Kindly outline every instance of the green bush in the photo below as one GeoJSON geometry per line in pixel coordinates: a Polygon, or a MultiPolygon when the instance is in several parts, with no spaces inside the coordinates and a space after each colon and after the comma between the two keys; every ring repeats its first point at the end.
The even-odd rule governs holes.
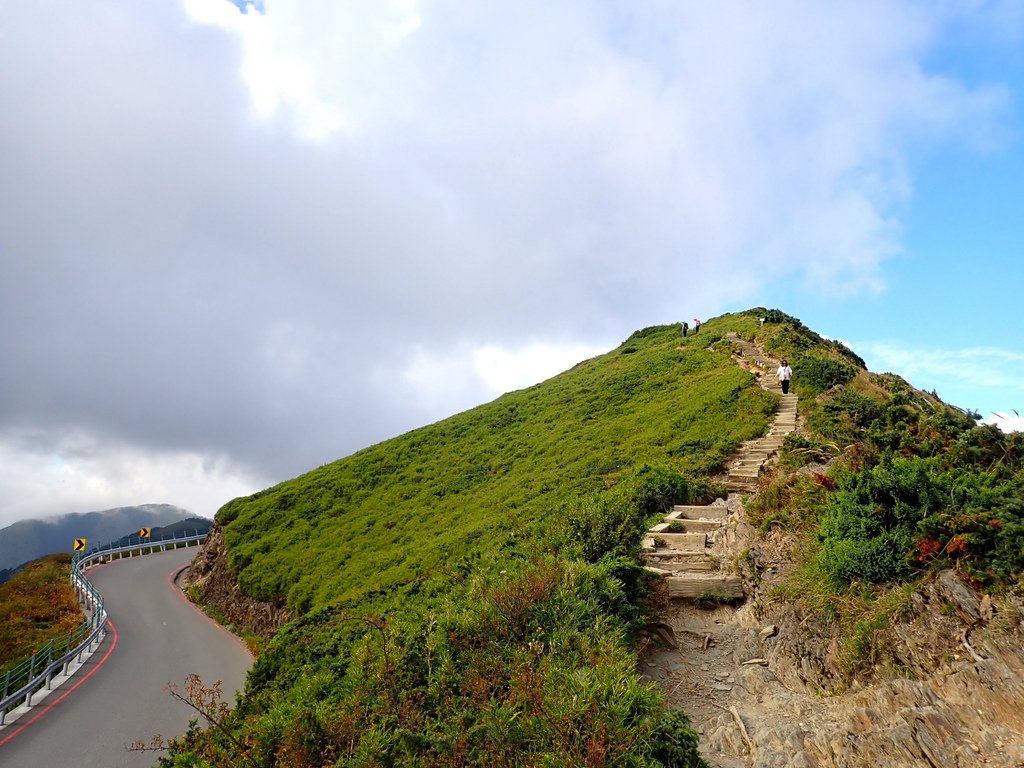
{"type": "Polygon", "coordinates": [[[167,765],[250,765],[312,768],[324,765],[387,765],[410,768],[427,765],[513,765],[528,768],[586,765],[705,768],[696,750],[697,738],[684,715],[665,710],[659,690],[639,677],[626,623],[617,618],[630,599],[620,579],[623,567],[640,570],[635,563],[569,564],[546,557],[482,575],[454,589],[437,613],[417,619],[350,619],[338,611],[313,614],[273,643],[306,658],[286,697],[268,698],[250,682],[249,698],[226,722],[248,754],[246,763],[233,759],[232,747],[206,732],[193,731],[177,744],[167,765]],[[349,637],[343,666],[335,671],[337,647],[296,648],[327,632],[349,637]]]}
{"type": "Polygon", "coordinates": [[[794,386],[798,386],[801,392],[810,395],[814,395],[829,389],[835,385],[848,383],[856,374],[856,369],[850,364],[822,355],[810,353],[802,354],[792,363],[794,370],[794,386]]]}
{"type": "Polygon", "coordinates": [[[820,526],[821,551],[819,556],[826,571],[839,580],[848,582],[859,580],[878,583],[904,578],[913,571],[912,555],[919,532],[918,524],[931,512],[942,508],[948,490],[933,473],[934,464],[926,459],[891,457],[877,466],[855,473],[838,473],[836,489],[823,508],[820,526]]]}
{"type": "Polygon", "coordinates": [[[611,492],[596,494],[570,509],[565,517],[564,528],[555,534],[556,544],[567,549],[584,560],[593,563],[606,556],[618,557],[633,555],[639,548],[641,539],[655,516],[665,514],[674,504],[686,504],[696,495],[695,491],[707,489],[707,485],[686,477],[667,466],[645,464],[625,477],[611,492]]]}
{"type": "Polygon", "coordinates": [[[879,403],[875,400],[852,390],[846,389],[823,406],[823,410],[830,415],[848,418],[854,426],[862,428],[867,426],[880,416],[881,409],[879,403]]]}
{"type": "Polygon", "coordinates": [[[994,472],[950,464],[950,453],[927,457],[885,455],[880,463],[861,472],[837,472],[837,488],[823,508],[819,534],[822,545],[819,557],[825,570],[839,580],[881,583],[906,578],[922,568],[954,562],[981,582],[1006,582],[1024,571],[1024,479],[1017,464],[1017,473],[1002,479],[994,472]]]}
{"type": "Polygon", "coordinates": [[[771,323],[776,324],[790,322],[799,323],[799,320],[777,309],[767,309],[763,316],[766,323],[771,323]]]}

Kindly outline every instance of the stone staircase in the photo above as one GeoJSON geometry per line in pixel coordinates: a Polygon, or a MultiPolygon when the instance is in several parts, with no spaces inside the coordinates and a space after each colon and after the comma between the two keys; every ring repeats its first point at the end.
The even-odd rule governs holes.
{"type": "Polygon", "coordinates": [[[785,436],[797,428],[797,399],[795,394],[781,395],[781,387],[775,374],[779,362],[765,358],[753,345],[729,333],[728,338],[739,348],[740,363],[757,373],[762,387],[780,394],[781,402],[768,434],[745,444],[730,465],[726,484],[731,499],[704,506],[675,506],[662,521],[651,528],[644,540],[641,555],[650,570],[663,577],[667,584],[670,598],[689,599],[707,595],[728,599],[742,598],[745,594],[742,577],[725,572],[722,567],[728,565],[730,534],[733,528],[732,515],[739,515],[739,501],[731,495],[756,490],[761,469],[780,448],[785,436]]]}
{"type": "Polygon", "coordinates": [[[782,389],[775,372],[780,361],[765,358],[753,345],[733,334],[727,334],[727,338],[738,348],[741,364],[757,373],[762,388],[780,394],[780,404],[771,428],[767,434],[744,445],[738,457],[731,463],[726,485],[731,492],[751,492],[756,490],[760,471],[771,457],[780,449],[786,435],[795,430],[797,423],[797,398],[795,394],[782,395],[782,389]]]}
{"type": "Polygon", "coordinates": [[[676,506],[664,517],[663,521],[650,529],[643,543],[642,557],[649,569],[666,579],[670,598],[693,598],[708,594],[730,598],[738,598],[744,595],[743,580],[738,576],[722,572],[727,528],[732,513],[727,503],[720,500],[714,504],[705,506],[676,506]]]}

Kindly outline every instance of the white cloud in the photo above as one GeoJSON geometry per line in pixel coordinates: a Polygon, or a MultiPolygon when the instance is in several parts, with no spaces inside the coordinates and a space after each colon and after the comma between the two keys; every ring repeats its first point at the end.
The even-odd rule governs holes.
{"type": "Polygon", "coordinates": [[[1004,432],[1024,432],[1024,417],[1015,411],[1010,413],[992,412],[988,418],[983,419],[983,423],[992,424],[999,427],[1004,432]]]}
{"type": "Polygon", "coordinates": [[[957,349],[948,349],[904,345],[893,341],[857,341],[851,347],[864,358],[872,371],[897,373],[919,388],[937,391],[943,399],[952,404],[982,411],[1006,411],[1018,406],[1024,407],[1024,354],[994,347],[977,347],[957,349]],[[986,402],[976,402],[983,397],[986,402]]]}
{"type": "Polygon", "coordinates": [[[931,58],[961,14],[989,26],[990,5],[926,6],[912,1],[622,4],[423,0],[272,0],[265,14],[242,14],[227,0],[183,0],[183,5],[112,0],[100,4],[8,3],[0,29],[0,142],[7,149],[0,184],[0,450],[18,470],[4,473],[0,505],[24,510],[18,495],[63,505],[80,493],[81,507],[115,506],[130,495],[187,505],[191,488],[222,489],[226,499],[253,477],[278,480],[538,379],[646,325],[737,309],[764,283],[784,280],[796,290],[837,294],[884,289],[884,261],[900,248],[900,216],[912,192],[911,161],[922,145],[983,144],[997,136],[1009,98],[999,85],[963,83],[932,69],[931,58]],[[96,440],[92,458],[64,455],[68,434],[96,440]],[[14,429],[34,429],[41,447],[23,456],[14,429]],[[51,456],[76,474],[54,473],[51,456]]]}
{"type": "Polygon", "coordinates": [[[266,479],[257,477],[236,465],[226,457],[205,456],[195,452],[145,450],[116,441],[99,439],[92,433],[84,431],[64,431],[58,435],[43,434],[36,431],[6,430],[0,437],[0,528],[27,517],[44,517],[71,512],[85,512],[146,503],[172,503],[196,515],[212,517],[219,507],[232,498],[252,493],[268,484],[266,479]]]}
{"type": "Polygon", "coordinates": [[[474,350],[473,355],[476,373],[489,391],[498,394],[531,386],[566,370],[579,362],[608,351],[610,344],[600,347],[575,343],[561,345],[542,341],[537,341],[516,349],[504,349],[490,344],[474,350]]]}
{"type": "Polygon", "coordinates": [[[580,362],[608,350],[611,344],[599,346],[571,343],[534,341],[522,346],[506,348],[495,345],[473,346],[465,343],[443,355],[422,347],[417,349],[403,371],[402,377],[416,397],[416,410],[445,415],[464,409],[467,404],[491,399],[505,393],[537,384],[570,368],[580,362]]]}

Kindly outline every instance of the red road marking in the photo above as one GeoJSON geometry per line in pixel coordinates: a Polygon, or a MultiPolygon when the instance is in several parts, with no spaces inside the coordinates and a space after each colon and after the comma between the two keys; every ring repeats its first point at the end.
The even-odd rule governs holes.
{"type": "Polygon", "coordinates": [[[108,660],[117,644],[118,640],[118,635],[115,624],[108,618],[107,624],[110,628],[112,636],[112,641],[108,650],[101,660],[89,672],[55,700],[46,706],[27,722],[20,726],[0,741],[1,747],[34,723],[41,717],[62,701],[93,675],[108,660]]]}

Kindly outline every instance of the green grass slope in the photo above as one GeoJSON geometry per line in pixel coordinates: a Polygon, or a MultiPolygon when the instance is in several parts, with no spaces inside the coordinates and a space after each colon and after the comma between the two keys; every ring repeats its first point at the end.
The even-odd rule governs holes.
{"type": "Polygon", "coordinates": [[[741,442],[766,432],[778,399],[733,361],[728,332],[761,337],[809,374],[795,384],[798,393],[814,393],[857,374],[857,362],[848,352],[781,316],[760,327],[761,309],[708,320],[697,334],[682,339],[678,325],[644,328],[618,347],[540,384],[387,441],[222,508],[216,517],[224,532],[229,566],[246,595],[287,604],[298,618],[271,638],[250,674],[245,695],[232,715],[213,707],[205,689],[193,689],[194,700],[220,727],[193,731],[174,746],[167,765],[196,767],[243,765],[288,768],[331,766],[702,766],[684,715],[663,709],[661,695],[636,674],[637,630],[643,621],[648,579],[634,554],[650,518],[675,503],[708,501],[724,491],[710,480],[741,442]]]}
{"type": "Polygon", "coordinates": [[[226,504],[216,518],[224,525],[231,566],[244,593],[267,600],[285,600],[297,614],[341,600],[356,605],[406,587],[447,562],[497,550],[501,543],[560,513],[583,497],[614,485],[628,470],[647,463],[662,463],[694,477],[712,473],[741,442],[765,432],[776,401],[714,344],[724,331],[757,324],[751,316],[708,321],[699,335],[682,339],[677,326],[653,327],[636,333],[618,348],[538,385],[502,396],[495,401],[364,450],[258,494],[226,504]]]}

